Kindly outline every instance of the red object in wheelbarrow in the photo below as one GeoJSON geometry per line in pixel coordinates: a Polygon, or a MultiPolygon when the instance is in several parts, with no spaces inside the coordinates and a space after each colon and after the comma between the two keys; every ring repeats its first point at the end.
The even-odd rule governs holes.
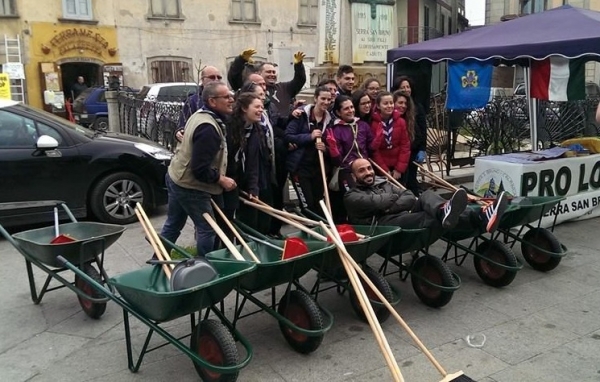
{"type": "MultiPolygon", "coordinates": [[[[336,225],[337,230],[342,240],[342,242],[351,242],[358,241],[359,237],[356,232],[353,226],[349,224],[338,224],[340,225],[336,225]]],[[[327,240],[327,241],[332,242],[331,238],[329,236],[327,240]]]]}
{"type": "Polygon", "coordinates": [[[59,231],[59,227],[58,208],[54,206],[54,214],[55,232],[55,236],[50,242],[50,244],[59,244],[70,243],[75,241],[77,240],[67,234],[60,234],[59,231]]]}
{"type": "Polygon", "coordinates": [[[304,255],[308,253],[309,249],[306,243],[300,238],[292,237],[285,239],[284,244],[281,260],[285,260],[304,255]]]}

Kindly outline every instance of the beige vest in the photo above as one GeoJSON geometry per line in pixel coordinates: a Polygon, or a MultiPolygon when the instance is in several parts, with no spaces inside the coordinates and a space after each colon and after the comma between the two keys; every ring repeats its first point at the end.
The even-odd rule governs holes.
{"type": "Polygon", "coordinates": [[[211,167],[219,170],[220,175],[225,175],[227,164],[227,146],[224,132],[217,122],[209,113],[198,111],[191,116],[186,123],[185,130],[182,142],[178,147],[170,164],[168,171],[170,177],[174,183],[183,188],[194,189],[207,192],[214,195],[221,194],[224,190],[216,183],[208,183],[202,182],[195,178],[190,167],[192,155],[193,145],[192,141],[195,129],[202,124],[210,124],[217,132],[221,139],[221,147],[211,163],[211,167]]]}

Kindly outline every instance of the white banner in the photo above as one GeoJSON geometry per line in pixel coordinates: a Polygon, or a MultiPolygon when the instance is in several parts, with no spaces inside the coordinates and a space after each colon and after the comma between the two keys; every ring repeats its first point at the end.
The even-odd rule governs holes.
{"type": "Polygon", "coordinates": [[[319,5],[319,22],[318,26],[319,40],[319,46],[318,55],[320,64],[327,63],[338,65],[340,56],[339,44],[340,42],[340,28],[341,0],[320,0],[319,5]]]}
{"type": "Polygon", "coordinates": [[[569,220],[585,219],[600,216],[600,154],[587,156],[530,162],[524,161],[516,163],[513,158],[500,156],[476,158],[474,177],[474,190],[478,195],[492,197],[503,190],[517,196],[565,196],[565,200],[546,215],[543,220],[543,226],[551,225],[555,215],[558,223],[569,220]]]}

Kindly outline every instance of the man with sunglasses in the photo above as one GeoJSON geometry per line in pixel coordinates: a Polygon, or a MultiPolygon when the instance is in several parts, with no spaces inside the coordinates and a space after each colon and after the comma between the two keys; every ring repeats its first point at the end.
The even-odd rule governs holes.
{"type": "Polygon", "coordinates": [[[226,175],[227,161],[226,126],[224,121],[232,114],[234,98],[227,85],[217,80],[205,85],[202,97],[204,106],[190,117],[187,123],[182,141],[170,163],[165,180],[168,192],[168,212],[166,220],[161,231],[162,236],[174,243],[179,237],[188,217],[194,221],[197,252],[197,256],[203,256],[214,248],[215,232],[203,217],[204,212],[213,215],[211,199],[223,206],[222,191],[231,191],[237,187],[236,182],[226,175]]]}
{"type": "Polygon", "coordinates": [[[218,69],[213,66],[207,66],[200,72],[201,85],[199,85],[197,91],[189,96],[186,101],[180,114],[178,125],[178,129],[175,136],[178,141],[181,142],[183,138],[183,130],[187,121],[191,115],[204,106],[204,103],[202,99],[202,93],[206,85],[212,82],[221,81],[223,77],[218,69]]]}
{"type": "Polygon", "coordinates": [[[233,90],[237,90],[242,87],[250,73],[258,73],[264,78],[267,88],[267,95],[272,103],[276,105],[281,117],[286,119],[289,115],[291,106],[294,98],[302,89],[306,81],[306,74],[303,62],[305,55],[302,51],[296,52],[293,57],[294,71],[294,76],[292,80],[287,82],[278,82],[277,71],[276,65],[269,62],[264,62],[256,65],[251,57],[257,53],[256,49],[250,48],[243,51],[234,60],[228,71],[227,78],[233,90]]]}

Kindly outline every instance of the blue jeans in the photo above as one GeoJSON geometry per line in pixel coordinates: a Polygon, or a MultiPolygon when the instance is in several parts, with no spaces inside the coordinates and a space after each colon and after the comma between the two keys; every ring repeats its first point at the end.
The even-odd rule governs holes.
{"type": "MultiPolygon", "coordinates": [[[[215,242],[215,232],[202,215],[207,212],[214,220],[213,210],[211,204],[212,195],[207,192],[191,189],[181,187],[175,184],[167,173],[165,179],[168,192],[168,212],[167,219],[161,231],[161,235],[173,243],[178,239],[189,215],[195,226],[197,256],[203,256],[207,253],[213,250],[215,242]]],[[[220,195],[215,200],[219,206],[221,200],[220,195]]]]}

